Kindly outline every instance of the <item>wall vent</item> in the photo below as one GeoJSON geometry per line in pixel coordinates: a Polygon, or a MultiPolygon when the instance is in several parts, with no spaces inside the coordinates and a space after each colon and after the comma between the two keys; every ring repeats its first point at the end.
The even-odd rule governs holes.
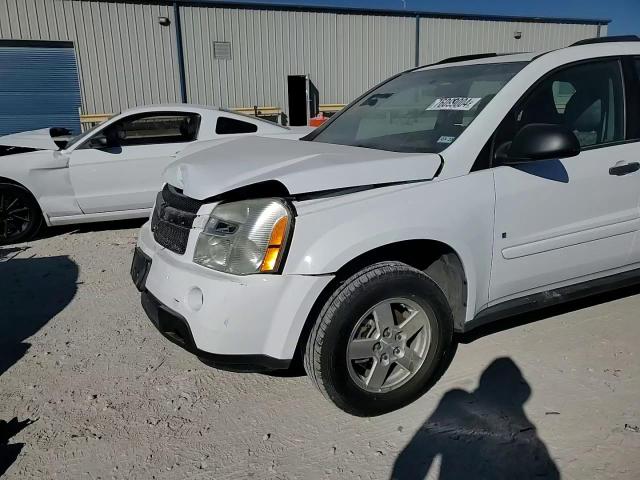
{"type": "Polygon", "coordinates": [[[213,53],[215,59],[226,60],[231,60],[231,42],[214,42],[214,46],[213,53]]]}

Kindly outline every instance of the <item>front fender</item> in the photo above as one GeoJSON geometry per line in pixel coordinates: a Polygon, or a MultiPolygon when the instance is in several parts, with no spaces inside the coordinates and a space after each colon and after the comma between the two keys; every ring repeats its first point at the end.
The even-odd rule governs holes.
{"type": "Polygon", "coordinates": [[[286,262],[285,273],[309,275],[318,275],[334,273],[351,260],[378,247],[409,240],[433,240],[446,244],[457,253],[463,265],[468,285],[467,320],[487,303],[492,252],[494,200],[493,177],[491,172],[485,171],[451,179],[391,187],[326,199],[296,203],[297,217],[291,246],[286,262]]]}
{"type": "Polygon", "coordinates": [[[8,179],[23,186],[33,195],[43,212],[45,221],[49,225],[49,217],[53,216],[78,214],[82,213],[76,201],[74,192],[69,175],[68,163],[69,159],[67,155],[56,151],[44,150],[23,153],[2,157],[0,164],[0,176],[8,179]]]}

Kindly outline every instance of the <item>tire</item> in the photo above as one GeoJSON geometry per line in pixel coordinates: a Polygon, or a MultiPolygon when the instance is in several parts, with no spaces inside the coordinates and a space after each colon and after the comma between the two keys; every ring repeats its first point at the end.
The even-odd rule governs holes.
{"type": "Polygon", "coordinates": [[[41,226],[42,222],[42,215],[39,206],[29,191],[20,186],[11,184],[0,184],[0,245],[5,245],[17,243],[30,239],[37,233],[41,226]]]}
{"type": "Polygon", "coordinates": [[[450,361],[453,331],[453,322],[451,310],[441,289],[423,272],[400,262],[382,262],[370,266],[358,272],[339,285],[324,305],[315,321],[307,341],[304,359],[305,371],[323,395],[341,409],[356,416],[375,416],[398,409],[418,399],[437,381],[450,361]],[[374,357],[370,359],[354,360],[361,351],[355,346],[367,347],[363,351],[368,352],[372,341],[374,357]],[[425,327],[413,335],[409,319],[419,319],[425,327]],[[381,366],[388,373],[372,374],[377,366],[381,366]],[[379,325],[390,325],[389,318],[396,326],[382,330],[379,325]],[[386,331],[397,331],[387,339],[383,335],[386,331]],[[402,325],[410,325],[405,328],[408,338],[403,334],[402,325]],[[423,352],[420,360],[416,355],[417,350],[423,352]],[[384,316],[385,311],[391,312],[391,317],[384,316]],[[401,368],[402,363],[412,368],[401,368]],[[369,336],[361,337],[363,331],[369,336]],[[386,363],[383,358],[388,351],[386,363]]]}

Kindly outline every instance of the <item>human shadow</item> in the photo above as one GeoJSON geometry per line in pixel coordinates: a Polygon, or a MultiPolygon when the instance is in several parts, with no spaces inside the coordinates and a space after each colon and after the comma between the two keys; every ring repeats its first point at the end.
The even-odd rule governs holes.
{"type": "Polygon", "coordinates": [[[3,420],[0,420],[0,477],[3,475],[16,459],[25,445],[22,443],[9,443],[9,440],[27,426],[34,422],[28,419],[23,421],[18,421],[17,417],[14,417],[11,421],[7,422],[3,420]]]}
{"type": "Polygon", "coordinates": [[[545,445],[538,435],[535,427],[525,414],[523,406],[531,394],[531,389],[516,364],[509,358],[499,358],[492,362],[482,374],[478,388],[473,393],[453,388],[444,395],[436,409],[396,459],[391,477],[394,480],[425,479],[436,459],[440,456],[439,480],[460,479],[560,479],[560,474],[545,445]]]}
{"type": "MultiPolygon", "coordinates": [[[[77,291],[78,265],[66,256],[39,258],[12,258],[1,253],[4,249],[0,249],[0,257],[9,258],[0,262],[0,377],[4,373],[23,357],[31,346],[26,340],[33,335],[71,302],[77,291]]],[[[14,435],[31,423],[29,419],[21,421],[14,417],[9,423],[0,419],[0,476],[4,473],[18,456],[24,445],[8,442],[14,435]]]]}

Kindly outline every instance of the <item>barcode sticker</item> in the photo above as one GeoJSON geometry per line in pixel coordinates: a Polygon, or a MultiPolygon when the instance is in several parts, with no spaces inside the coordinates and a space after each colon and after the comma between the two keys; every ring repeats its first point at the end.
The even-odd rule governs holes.
{"type": "Polygon", "coordinates": [[[438,98],[425,109],[428,110],[452,110],[467,111],[474,107],[482,98],[462,97],[446,97],[444,98],[438,98]]]}

